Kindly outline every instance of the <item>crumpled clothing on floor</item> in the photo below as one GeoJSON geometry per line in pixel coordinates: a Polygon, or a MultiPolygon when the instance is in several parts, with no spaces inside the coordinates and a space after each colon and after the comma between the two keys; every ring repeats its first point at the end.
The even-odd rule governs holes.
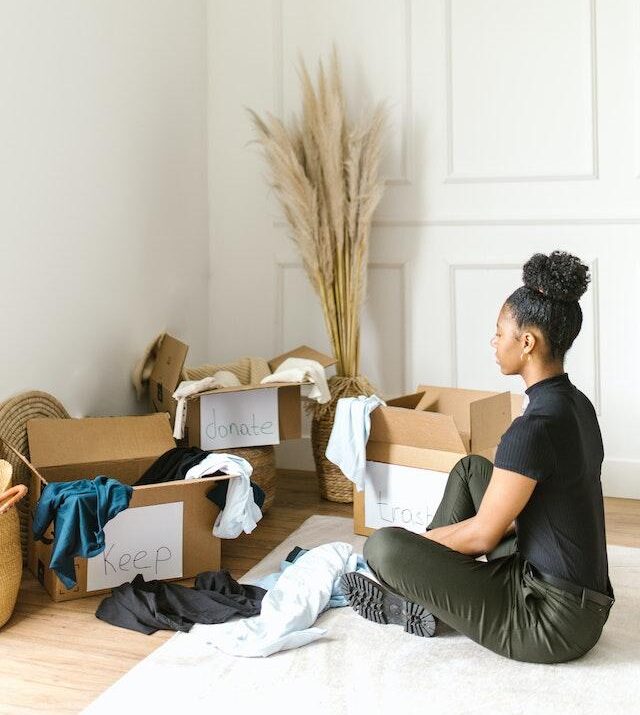
{"type": "Polygon", "coordinates": [[[113,588],[112,595],[102,600],[95,614],[98,618],[111,624],[150,635],[160,629],[188,632],[195,623],[210,624],[224,623],[234,616],[251,617],[260,613],[260,605],[266,591],[258,586],[240,584],[231,577],[227,570],[203,572],[198,574],[193,588],[173,583],[154,580],[146,582],[140,573],[132,581],[113,588]]]}
{"type": "Polygon", "coordinates": [[[281,574],[276,583],[264,596],[260,615],[255,617],[198,631],[199,637],[205,636],[207,643],[230,655],[249,657],[266,657],[276,652],[306,645],[326,635],[325,629],[312,627],[320,613],[325,610],[332,594],[336,580],[346,572],[353,547],[346,542],[334,542],[314,548],[303,554],[281,574]]]}
{"type": "MultiPolygon", "coordinates": [[[[299,558],[310,550],[296,546],[280,564],[280,571],[268,575],[258,580],[255,585],[256,585],[268,590],[275,586],[282,573],[294,563],[299,558]]],[[[348,601],[343,592],[340,582],[341,576],[338,576],[335,580],[330,598],[323,612],[329,609],[334,608],[345,607],[349,605],[348,601]]],[[[345,573],[354,572],[363,573],[370,577],[374,576],[368,567],[362,555],[352,552],[345,567],[345,573]]]]}

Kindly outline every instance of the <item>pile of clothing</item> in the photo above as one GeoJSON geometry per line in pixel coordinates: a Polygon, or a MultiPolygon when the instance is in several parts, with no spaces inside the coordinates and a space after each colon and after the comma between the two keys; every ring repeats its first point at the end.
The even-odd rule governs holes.
{"type": "Polygon", "coordinates": [[[140,573],[129,583],[125,583],[113,589],[111,595],[102,601],[95,614],[98,618],[113,625],[125,628],[149,635],[160,629],[189,632],[195,623],[206,624],[224,623],[234,616],[246,618],[260,614],[260,605],[266,592],[265,588],[249,585],[241,585],[231,577],[227,570],[213,572],[205,572],[198,574],[193,588],[173,583],[154,580],[146,582],[140,573]]]}
{"type": "Polygon", "coordinates": [[[302,646],[323,637],[327,629],[313,626],[319,615],[329,608],[341,607],[348,604],[341,589],[340,580],[343,574],[354,571],[366,572],[368,576],[372,576],[360,555],[353,553],[352,545],[342,542],[333,542],[307,550],[296,547],[282,564],[280,571],[258,582],[256,586],[268,588],[261,602],[260,614],[250,618],[233,621],[222,625],[200,626],[193,636],[229,655],[248,657],[265,657],[277,652],[302,646]]]}
{"type": "Polygon", "coordinates": [[[238,584],[227,571],[207,572],[198,575],[193,588],[160,581],[145,582],[141,576],[112,590],[112,595],[104,599],[96,611],[96,616],[110,624],[149,634],[161,629],[189,632],[195,624],[216,626],[198,633],[204,635],[207,643],[230,655],[249,657],[265,657],[279,651],[295,648],[317,640],[326,634],[326,629],[312,627],[319,615],[328,609],[347,606],[347,600],[340,585],[341,576],[345,573],[355,571],[371,575],[361,555],[355,554],[348,543],[334,542],[311,549],[295,547],[281,564],[280,570],[263,578],[253,585],[238,584]]]}
{"type": "Polygon", "coordinates": [[[235,538],[243,532],[251,533],[262,517],[261,507],[263,506],[265,497],[264,491],[250,479],[254,468],[243,458],[233,454],[208,452],[197,447],[176,447],[166,452],[153,463],[133,486],[156,484],[182,479],[189,480],[214,475],[235,475],[230,479],[222,481],[207,493],[207,497],[219,506],[220,511],[213,528],[213,535],[219,538],[235,538]]]}

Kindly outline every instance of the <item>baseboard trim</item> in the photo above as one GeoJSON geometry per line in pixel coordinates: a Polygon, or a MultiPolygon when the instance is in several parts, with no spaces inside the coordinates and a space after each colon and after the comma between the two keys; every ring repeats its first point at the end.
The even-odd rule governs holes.
{"type": "Polygon", "coordinates": [[[612,497],[634,499],[640,499],[640,460],[628,460],[606,459],[603,465],[602,476],[602,481],[603,495],[607,497],[612,497]]]}

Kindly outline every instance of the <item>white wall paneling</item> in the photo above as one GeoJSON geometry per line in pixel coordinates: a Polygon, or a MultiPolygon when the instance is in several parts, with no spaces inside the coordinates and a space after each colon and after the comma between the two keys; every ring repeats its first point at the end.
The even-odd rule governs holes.
{"type": "MultiPolygon", "coordinates": [[[[369,378],[380,396],[389,397],[401,394],[409,389],[406,378],[411,352],[408,346],[406,303],[408,283],[406,275],[407,269],[404,263],[371,263],[368,268],[367,297],[363,312],[361,331],[361,373],[369,378]]],[[[318,298],[314,294],[301,264],[294,261],[276,261],[276,278],[275,355],[304,343],[331,353],[318,298]]],[[[303,440],[283,443],[277,448],[278,464],[295,468],[314,469],[308,442],[310,431],[310,415],[302,409],[302,428],[303,440]]],[[[335,372],[330,368],[329,375],[335,372]]]]}
{"type": "Polygon", "coordinates": [[[631,56],[631,61],[626,63],[631,76],[631,81],[633,85],[633,102],[632,113],[634,129],[633,137],[635,166],[635,178],[640,181],[640,44],[637,40],[640,36],[640,3],[633,3],[632,20],[627,25],[633,37],[631,56]]]}
{"type": "MultiPolygon", "coordinates": [[[[406,302],[406,266],[402,263],[387,263],[371,262],[368,267],[368,285],[361,326],[361,373],[366,376],[384,397],[393,397],[407,390],[406,369],[408,358],[405,306],[406,302]]],[[[277,262],[276,343],[275,354],[281,353],[303,343],[324,351],[331,352],[319,301],[314,293],[301,264],[296,262],[277,262]]]]}
{"type": "Polygon", "coordinates": [[[361,0],[347,0],[319,3],[314,0],[273,0],[274,107],[277,114],[287,121],[294,112],[299,113],[299,81],[296,64],[299,57],[303,58],[310,73],[314,78],[319,58],[327,65],[333,44],[338,49],[343,67],[347,104],[353,118],[357,118],[366,108],[383,99],[387,101],[390,114],[389,150],[381,165],[388,185],[406,185],[412,182],[412,162],[414,154],[412,143],[412,43],[411,0],[400,0],[390,3],[379,0],[370,0],[364,13],[361,0]],[[355,32],[361,50],[356,54],[351,51],[355,32]],[[312,26],[313,34],[307,31],[312,26]]]}
{"type": "Polygon", "coordinates": [[[552,0],[490,0],[480,3],[470,0],[445,0],[446,4],[447,176],[448,182],[543,181],[578,179],[596,179],[598,175],[598,140],[597,121],[595,0],[566,0],[560,4],[552,0]]]}
{"type": "MultiPolygon", "coordinates": [[[[607,457],[602,484],[609,495],[640,497],[640,446],[636,434],[640,416],[640,389],[635,378],[640,339],[630,327],[640,300],[640,42],[640,7],[636,0],[600,2],[593,0],[402,0],[392,3],[381,0],[275,0],[271,2],[211,0],[209,18],[210,124],[209,181],[212,242],[210,352],[227,358],[251,352],[268,356],[299,343],[329,347],[317,299],[307,282],[272,190],[244,108],[271,111],[287,119],[300,110],[296,60],[300,54],[312,71],[336,43],[342,59],[348,105],[356,114],[379,99],[388,99],[391,117],[384,168],[387,184],[371,235],[369,298],[362,322],[362,369],[387,397],[421,383],[523,389],[500,375],[489,344],[501,303],[520,283],[521,265],[534,253],[560,248],[573,252],[591,265],[593,281],[582,302],[585,325],[568,357],[567,370],[598,408],[607,457]]],[[[279,447],[280,466],[311,466],[309,445],[304,441],[279,447]]]]}
{"type": "MultiPolygon", "coordinates": [[[[453,386],[491,390],[509,390],[522,393],[523,386],[519,377],[501,375],[493,358],[494,352],[489,343],[497,317],[497,313],[506,298],[521,282],[521,264],[463,264],[450,266],[451,324],[451,373],[453,386]]],[[[600,385],[598,286],[597,260],[590,265],[592,280],[589,288],[582,300],[583,322],[581,332],[567,356],[566,367],[573,381],[593,402],[597,413],[601,414],[600,385]]]]}

